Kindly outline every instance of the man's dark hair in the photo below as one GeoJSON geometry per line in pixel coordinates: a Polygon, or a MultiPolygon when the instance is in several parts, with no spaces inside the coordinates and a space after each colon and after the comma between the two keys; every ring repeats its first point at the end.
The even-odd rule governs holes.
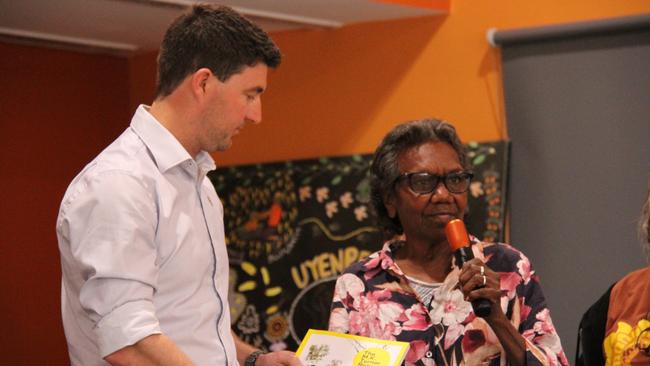
{"type": "Polygon", "coordinates": [[[156,98],[168,96],[187,76],[201,68],[209,68],[223,83],[231,76],[239,72],[246,66],[253,66],[261,62],[272,68],[277,67],[282,59],[279,49],[262,29],[230,8],[225,6],[195,5],[191,11],[177,18],[166,31],[158,57],[158,71],[156,93],[156,98]]]}
{"type": "Polygon", "coordinates": [[[391,218],[385,207],[384,196],[394,188],[394,183],[401,173],[398,166],[398,157],[407,150],[425,143],[441,141],[450,145],[456,152],[462,167],[466,169],[470,168],[466,152],[453,126],[447,122],[435,119],[423,119],[400,124],[393,128],[381,141],[374,154],[370,169],[371,200],[378,218],[378,224],[383,230],[385,235],[389,238],[396,234],[403,234],[403,229],[399,217],[391,218]]]}

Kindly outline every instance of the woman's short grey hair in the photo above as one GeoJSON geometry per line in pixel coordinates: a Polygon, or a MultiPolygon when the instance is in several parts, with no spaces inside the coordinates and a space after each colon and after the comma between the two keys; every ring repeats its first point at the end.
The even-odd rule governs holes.
{"type": "Polygon", "coordinates": [[[638,234],[641,244],[642,249],[645,255],[648,262],[650,262],[650,184],[649,186],[648,193],[644,204],[641,213],[638,224],[638,234]]]}
{"type": "Polygon", "coordinates": [[[382,139],[374,154],[370,169],[370,181],[372,202],[378,218],[378,225],[384,230],[384,234],[388,237],[403,233],[403,229],[398,217],[393,218],[389,216],[384,204],[384,198],[394,187],[394,183],[401,173],[398,166],[398,157],[407,150],[425,143],[439,141],[448,143],[457,153],[460,162],[464,169],[468,169],[469,165],[465,150],[453,126],[445,121],[434,119],[423,119],[404,123],[396,126],[382,139]]]}

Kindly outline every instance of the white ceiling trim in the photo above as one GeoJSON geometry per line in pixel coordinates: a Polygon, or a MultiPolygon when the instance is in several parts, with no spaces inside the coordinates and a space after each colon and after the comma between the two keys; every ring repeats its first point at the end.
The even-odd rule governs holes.
{"type": "MultiPolygon", "coordinates": [[[[156,50],[167,26],[182,12],[196,4],[198,0],[0,0],[0,41],[11,42],[47,47],[71,49],[78,51],[99,52],[126,56],[140,52],[156,50]]],[[[444,14],[444,11],[379,2],[375,0],[200,0],[214,4],[220,2],[247,16],[268,33],[302,29],[336,29],[357,23],[444,14]]]]}
{"type": "Polygon", "coordinates": [[[342,27],[344,23],[332,20],[315,18],[267,11],[251,9],[234,6],[231,8],[246,16],[257,17],[267,19],[283,21],[307,25],[330,28],[337,28],[342,27]]]}
{"type": "MultiPolygon", "coordinates": [[[[285,22],[301,24],[320,27],[333,28],[337,28],[342,27],[345,23],[328,19],[317,18],[277,12],[250,8],[238,6],[229,6],[234,10],[246,16],[254,17],[285,22]]],[[[129,2],[153,5],[153,6],[160,5],[183,9],[188,8],[198,3],[197,1],[187,0],[112,0],[115,1],[129,2]]]]}
{"type": "Polygon", "coordinates": [[[114,50],[130,52],[138,50],[138,46],[131,44],[84,38],[73,37],[54,34],[0,27],[0,35],[12,37],[20,39],[31,40],[46,41],[64,44],[83,46],[94,48],[102,48],[114,50]]]}

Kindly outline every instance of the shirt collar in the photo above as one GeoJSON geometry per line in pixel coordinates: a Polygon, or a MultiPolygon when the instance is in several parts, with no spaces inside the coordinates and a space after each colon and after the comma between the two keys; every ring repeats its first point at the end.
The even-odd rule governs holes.
{"type": "MultiPolygon", "coordinates": [[[[383,248],[379,251],[370,256],[369,260],[365,262],[362,270],[368,272],[380,269],[388,270],[393,273],[399,276],[405,276],[401,269],[397,265],[395,261],[395,254],[405,243],[406,236],[402,235],[384,243],[383,248]]],[[[485,262],[486,258],[484,257],[483,246],[482,242],[472,235],[469,235],[472,249],[474,256],[479,258],[485,262]]],[[[453,266],[456,260],[452,257],[451,265],[453,266]]]]}
{"type": "MultiPolygon", "coordinates": [[[[130,127],[140,137],[151,153],[160,171],[164,173],[173,167],[185,162],[194,160],[176,138],[152,115],[148,111],[149,107],[141,104],[137,109],[132,119],[130,127]]],[[[214,170],[216,166],[210,154],[204,151],[200,151],[197,155],[196,162],[199,168],[204,172],[214,170]]]]}

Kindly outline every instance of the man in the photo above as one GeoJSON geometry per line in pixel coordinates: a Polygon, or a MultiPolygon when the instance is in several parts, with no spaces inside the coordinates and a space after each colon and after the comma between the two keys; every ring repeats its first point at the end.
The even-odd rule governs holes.
{"type": "Polygon", "coordinates": [[[73,180],[63,199],[57,221],[57,232],[62,265],[62,315],[72,365],[238,365],[301,365],[291,352],[261,353],[231,334],[228,303],[228,260],[224,240],[223,207],[205,174],[216,167],[208,152],[227,150],[233,138],[247,123],[259,123],[261,119],[261,95],[266,87],[267,69],[279,65],[280,51],[262,30],[227,7],[195,6],[191,12],[178,18],[166,32],[159,54],[157,95],[151,107],[140,105],[133,118],[130,127],[96,158],[73,180]]]}

